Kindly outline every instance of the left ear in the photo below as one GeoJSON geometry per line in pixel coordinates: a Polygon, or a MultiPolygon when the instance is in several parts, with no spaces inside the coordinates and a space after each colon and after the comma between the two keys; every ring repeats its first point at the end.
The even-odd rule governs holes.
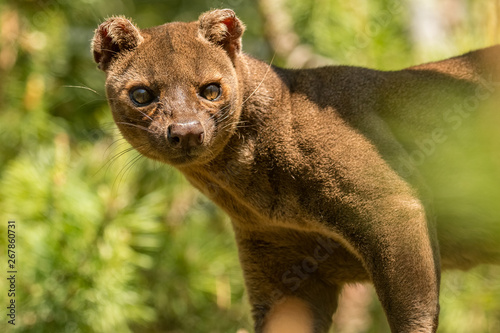
{"type": "Polygon", "coordinates": [[[241,42],[241,38],[245,29],[244,25],[236,16],[233,10],[229,9],[219,9],[203,13],[199,18],[199,34],[204,38],[210,42],[221,46],[228,54],[232,60],[241,52],[242,43],[241,42]]]}

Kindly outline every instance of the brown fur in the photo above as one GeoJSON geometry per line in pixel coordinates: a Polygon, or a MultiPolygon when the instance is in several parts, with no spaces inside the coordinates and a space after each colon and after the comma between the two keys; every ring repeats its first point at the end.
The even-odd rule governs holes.
{"type": "Polygon", "coordinates": [[[456,185],[466,178],[484,185],[498,180],[498,161],[491,159],[489,153],[498,155],[499,136],[491,137],[491,145],[481,145],[487,152],[479,152],[470,142],[487,142],[482,126],[500,118],[490,106],[495,103],[499,84],[498,65],[499,47],[479,50],[455,58],[392,72],[342,66],[303,70],[290,70],[270,66],[241,53],[241,36],[245,28],[231,10],[214,10],[200,16],[199,21],[188,23],[177,22],[143,30],[121,17],[110,18],[97,29],[93,44],[94,59],[107,74],[106,91],[115,121],[126,139],[143,155],[177,167],[191,183],[223,209],[232,219],[249,296],[253,309],[256,332],[273,332],[289,318],[309,327],[304,332],[327,332],[339,293],[344,283],[371,280],[374,284],[393,332],[435,332],[438,320],[440,266],[464,268],[483,262],[499,262],[500,212],[486,203],[500,197],[499,189],[456,185]],[[137,87],[147,87],[155,98],[148,105],[138,106],[131,101],[130,92],[137,87]],[[212,101],[203,98],[203,88],[212,83],[221,86],[221,97],[212,101]],[[196,135],[196,142],[172,131],[180,126],[189,137],[196,135]],[[475,214],[475,204],[482,214],[475,214]]]}

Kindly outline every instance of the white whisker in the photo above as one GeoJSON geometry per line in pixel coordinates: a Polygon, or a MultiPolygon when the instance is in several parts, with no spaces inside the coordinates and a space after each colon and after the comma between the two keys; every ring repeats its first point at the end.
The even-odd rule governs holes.
{"type": "Polygon", "coordinates": [[[257,91],[263,83],[267,76],[271,68],[276,55],[276,53],[274,53],[272,58],[264,75],[262,79],[258,85],[254,90],[242,103],[243,106],[257,91]]]}
{"type": "Polygon", "coordinates": [[[68,88],[77,88],[81,89],[88,90],[100,96],[101,96],[97,91],[89,87],[83,86],[68,85],[65,85],[61,87],[68,88]]]}

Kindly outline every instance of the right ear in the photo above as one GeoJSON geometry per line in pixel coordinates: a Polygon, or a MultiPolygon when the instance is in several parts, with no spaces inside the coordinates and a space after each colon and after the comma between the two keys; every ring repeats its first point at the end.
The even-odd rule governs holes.
{"type": "Polygon", "coordinates": [[[139,29],[129,20],[123,17],[113,17],[99,25],[95,32],[92,42],[92,50],[95,62],[98,64],[98,68],[104,71],[106,71],[114,58],[121,52],[125,50],[132,50],[142,43],[144,39],[140,33],[139,29]]]}
{"type": "Polygon", "coordinates": [[[210,42],[220,46],[226,51],[232,60],[241,52],[241,39],[246,26],[237,18],[233,10],[227,9],[217,9],[202,14],[199,18],[199,32],[201,36],[210,42]]]}

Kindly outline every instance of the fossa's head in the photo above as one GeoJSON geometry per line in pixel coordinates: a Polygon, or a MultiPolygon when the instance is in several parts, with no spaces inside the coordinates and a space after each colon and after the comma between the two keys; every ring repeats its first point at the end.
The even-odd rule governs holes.
{"type": "Polygon", "coordinates": [[[125,138],[140,152],[148,157],[177,166],[205,163],[219,153],[234,133],[239,119],[242,100],[236,71],[241,50],[241,37],[245,27],[230,9],[213,11],[202,14],[197,22],[185,23],[170,23],[148,29],[142,30],[123,17],[110,18],[96,29],[92,45],[93,56],[100,69],[106,72],[106,93],[116,123],[125,138]]]}

